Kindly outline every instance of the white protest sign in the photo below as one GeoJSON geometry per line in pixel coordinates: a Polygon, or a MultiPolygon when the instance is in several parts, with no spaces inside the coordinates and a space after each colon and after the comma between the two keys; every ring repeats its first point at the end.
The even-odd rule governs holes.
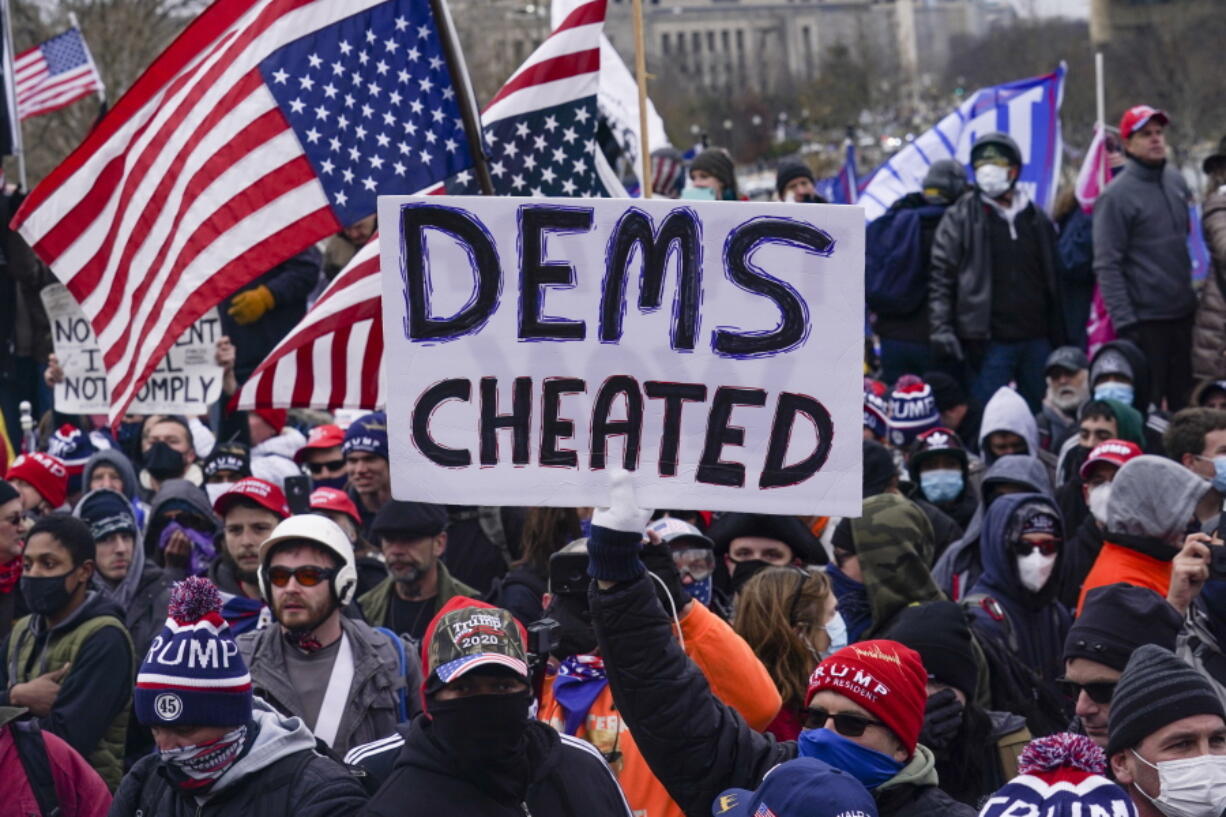
{"type": "Polygon", "coordinates": [[[640,505],[663,508],[860,515],[861,501],[864,215],[860,207],[775,203],[740,203],[655,200],[425,196],[379,198],[392,493],[396,498],[455,504],[584,506],[608,504],[609,468],[632,470],[640,505]]]}
{"type": "MultiPolygon", "coordinates": [[[[215,362],[215,343],[221,332],[218,314],[215,308],[205,314],[184,332],[137,394],[128,411],[137,414],[202,414],[221,397],[223,371],[215,362]]],[[[92,328],[76,300],[62,284],[55,283],[42,289],[40,295],[51,322],[53,346],[65,378],[54,386],[55,410],[69,414],[106,414],[111,409],[103,357],[92,328]]]]}

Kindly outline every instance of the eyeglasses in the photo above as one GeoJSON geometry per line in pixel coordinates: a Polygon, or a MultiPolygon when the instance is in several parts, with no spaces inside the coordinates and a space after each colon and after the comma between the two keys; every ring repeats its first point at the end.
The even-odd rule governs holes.
{"type": "Polygon", "coordinates": [[[1020,540],[1014,543],[1012,548],[1015,553],[1020,556],[1028,556],[1037,548],[1042,555],[1054,555],[1059,552],[1060,544],[1060,540],[1056,539],[1037,543],[1024,540],[1020,540]]]}
{"type": "Polygon", "coordinates": [[[1113,682],[1094,682],[1083,684],[1066,679],[1058,679],[1056,683],[1061,692],[1070,700],[1076,701],[1083,690],[1095,704],[1105,705],[1110,703],[1117,684],[1113,682]]]}
{"type": "Polygon", "coordinates": [[[345,466],[345,459],[337,459],[332,461],[322,462],[313,462],[307,463],[307,467],[312,474],[319,474],[326,470],[331,471],[342,470],[345,466]]]}
{"type": "Polygon", "coordinates": [[[686,548],[688,549],[675,550],[671,553],[674,564],[680,573],[687,574],[695,581],[701,581],[709,577],[715,568],[715,560],[713,551],[705,548],[686,548]]]}
{"type": "Polygon", "coordinates": [[[269,569],[268,574],[269,581],[275,586],[281,588],[286,587],[292,577],[303,587],[313,587],[334,577],[338,569],[307,565],[292,569],[282,566],[276,566],[269,569]]]}
{"type": "Polygon", "coordinates": [[[881,721],[872,720],[862,716],[847,712],[830,714],[827,710],[816,707],[810,707],[806,714],[805,728],[810,729],[823,728],[830,719],[834,721],[835,731],[846,737],[858,737],[863,735],[868,727],[872,725],[883,725],[881,721]]]}

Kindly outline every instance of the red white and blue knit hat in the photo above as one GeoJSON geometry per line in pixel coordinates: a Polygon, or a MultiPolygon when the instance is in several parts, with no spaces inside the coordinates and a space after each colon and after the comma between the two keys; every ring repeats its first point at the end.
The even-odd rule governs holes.
{"type": "Polygon", "coordinates": [[[1137,811],[1126,791],[1106,777],[1106,759],[1103,751],[1086,736],[1060,733],[1031,741],[1023,751],[1018,762],[1019,775],[994,793],[986,802],[979,817],[1001,817],[1005,815],[1036,814],[1045,817],[1084,817],[1088,815],[1125,815],[1135,817],[1137,811]]]}
{"type": "Polygon", "coordinates": [[[238,726],[246,724],[252,718],[252,689],[251,678],[227,623],[221,616],[221,596],[215,585],[203,577],[189,577],[175,585],[171,593],[168,618],[160,634],[154,639],[138,673],[135,694],[135,712],[142,725],[238,726]]]}
{"type": "Polygon", "coordinates": [[[899,380],[889,397],[889,426],[890,442],[897,448],[905,448],[920,434],[940,425],[940,416],[931,387],[921,379],[913,375],[904,375],[899,380]]]}

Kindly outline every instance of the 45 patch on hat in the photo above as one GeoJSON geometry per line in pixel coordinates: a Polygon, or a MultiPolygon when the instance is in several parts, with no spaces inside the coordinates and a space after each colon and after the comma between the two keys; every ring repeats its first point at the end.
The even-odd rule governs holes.
{"type": "Polygon", "coordinates": [[[427,647],[427,666],[432,669],[429,685],[431,692],[478,668],[504,667],[523,680],[528,681],[529,673],[525,642],[518,623],[508,610],[482,605],[469,599],[462,599],[468,604],[444,610],[434,622],[427,647]]]}

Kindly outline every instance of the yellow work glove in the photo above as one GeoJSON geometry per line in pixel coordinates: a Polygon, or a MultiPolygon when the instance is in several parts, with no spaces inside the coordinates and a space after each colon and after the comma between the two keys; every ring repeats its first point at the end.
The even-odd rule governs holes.
{"type": "Polygon", "coordinates": [[[270,290],[264,284],[254,288],[243,291],[233,297],[227,313],[243,326],[256,321],[275,306],[275,300],[270,290]]]}

